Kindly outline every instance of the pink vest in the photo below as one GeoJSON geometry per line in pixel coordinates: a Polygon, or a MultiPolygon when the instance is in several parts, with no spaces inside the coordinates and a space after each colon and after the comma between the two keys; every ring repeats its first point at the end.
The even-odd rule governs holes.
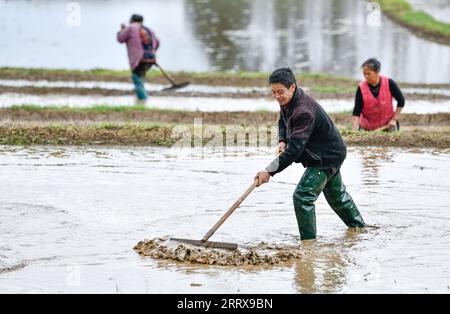
{"type": "Polygon", "coordinates": [[[387,125],[394,115],[392,96],[389,86],[389,78],[382,76],[380,76],[381,83],[379,93],[376,99],[371,92],[367,81],[361,81],[359,85],[362,94],[363,102],[363,109],[360,118],[360,125],[362,129],[369,130],[374,130],[387,125]]]}

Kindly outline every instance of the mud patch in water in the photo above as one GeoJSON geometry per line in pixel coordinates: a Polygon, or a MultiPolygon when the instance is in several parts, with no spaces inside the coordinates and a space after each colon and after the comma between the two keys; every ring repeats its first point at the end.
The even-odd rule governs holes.
{"type": "Polygon", "coordinates": [[[25,268],[27,265],[24,263],[20,263],[18,264],[5,266],[1,266],[0,269],[0,274],[17,271],[18,270],[25,268]]]}
{"type": "Polygon", "coordinates": [[[167,259],[187,263],[226,266],[267,265],[274,265],[298,259],[306,254],[296,246],[278,245],[270,245],[266,243],[259,243],[258,245],[245,248],[239,248],[233,251],[221,249],[215,249],[199,247],[169,240],[168,238],[156,238],[158,239],[145,240],[138,243],[133,249],[142,256],[148,256],[157,259],[167,259]]]}

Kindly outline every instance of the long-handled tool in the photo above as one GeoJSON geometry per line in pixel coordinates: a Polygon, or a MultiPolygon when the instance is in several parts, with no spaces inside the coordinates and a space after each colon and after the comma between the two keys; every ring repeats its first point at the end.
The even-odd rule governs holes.
{"type": "Polygon", "coordinates": [[[188,81],[176,84],[173,79],[166,73],[158,63],[155,63],[155,64],[161,71],[165,77],[169,80],[172,85],[173,86],[168,87],[163,89],[163,91],[168,91],[176,89],[179,89],[187,86],[191,83],[188,81]]]}
{"type": "Polygon", "coordinates": [[[238,245],[234,243],[220,242],[216,242],[208,241],[209,239],[225,221],[240,205],[244,200],[254,189],[258,183],[258,179],[255,179],[253,183],[241,196],[228,210],[219,220],[204,236],[201,240],[196,240],[175,238],[171,238],[170,240],[187,243],[192,245],[205,247],[212,248],[220,248],[232,250],[237,250],[238,245]]]}

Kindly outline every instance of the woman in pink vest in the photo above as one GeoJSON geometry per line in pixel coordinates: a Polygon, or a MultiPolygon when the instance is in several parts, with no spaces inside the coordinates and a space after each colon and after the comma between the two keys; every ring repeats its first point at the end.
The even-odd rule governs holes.
{"type": "Polygon", "coordinates": [[[404,97],[398,85],[391,79],[379,74],[381,65],[377,59],[373,58],[366,60],[362,65],[363,73],[365,80],[361,81],[357,89],[355,97],[355,106],[353,111],[352,124],[352,130],[356,130],[360,129],[368,131],[379,130],[383,130],[390,131],[399,130],[399,117],[405,103],[404,97]],[[393,97],[397,102],[395,113],[393,106],[393,97]]]}

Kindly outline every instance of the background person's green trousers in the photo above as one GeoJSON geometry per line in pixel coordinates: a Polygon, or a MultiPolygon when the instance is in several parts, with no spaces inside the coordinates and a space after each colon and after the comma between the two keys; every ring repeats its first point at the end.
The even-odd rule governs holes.
{"type": "Polygon", "coordinates": [[[365,227],[364,221],[357,207],[351,197],[346,191],[346,187],[342,182],[340,171],[332,175],[326,173],[326,171],[313,168],[306,168],[305,172],[296,188],[293,196],[295,212],[301,237],[301,240],[316,239],[316,222],[315,207],[314,203],[323,190],[326,199],[328,203],[345,224],[349,227],[365,227]]]}

